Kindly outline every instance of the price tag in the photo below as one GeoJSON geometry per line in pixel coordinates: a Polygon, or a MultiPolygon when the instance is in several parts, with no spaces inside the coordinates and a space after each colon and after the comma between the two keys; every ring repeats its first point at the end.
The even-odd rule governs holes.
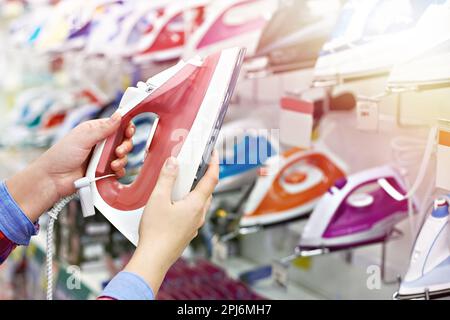
{"type": "Polygon", "coordinates": [[[281,109],[280,118],[280,141],[287,145],[303,148],[309,148],[311,144],[313,128],[313,122],[314,104],[310,101],[303,100],[289,97],[283,97],[280,102],[281,109]]]}
{"type": "Polygon", "coordinates": [[[444,189],[450,191],[450,128],[450,120],[439,120],[438,142],[437,153],[436,183],[436,187],[444,189]]]}
{"type": "Polygon", "coordinates": [[[219,240],[218,238],[213,239],[212,257],[213,261],[215,261],[219,263],[224,261],[228,258],[229,250],[227,243],[219,240]]]}
{"type": "Polygon", "coordinates": [[[278,261],[274,261],[272,265],[272,278],[275,284],[284,288],[287,288],[288,280],[288,274],[289,264],[278,261]]]}
{"type": "Polygon", "coordinates": [[[358,97],[357,108],[356,107],[357,117],[357,129],[365,131],[377,131],[379,124],[378,125],[379,119],[379,102],[377,99],[373,99],[365,97],[358,97]]]}

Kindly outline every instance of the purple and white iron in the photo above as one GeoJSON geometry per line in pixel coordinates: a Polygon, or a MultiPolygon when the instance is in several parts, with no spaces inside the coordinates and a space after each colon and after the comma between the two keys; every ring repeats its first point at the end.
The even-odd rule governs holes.
{"type": "Polygon", "coordinates": [[[387,239],[398,222],[407,217],[408,207],[408,200],[398,201],[394,200],[379,184],[379,179],[385,179],[395,186],[397,190],[406,190],[403,179],[397,171],[391,166],[382,166],[363,171],[352,175],[345,179],[339,180],[319,201],[305,227],[297,249],[301,251],[306,250],[325,249],[332,251],[351,248],[373,243],[381,242],[387,239]]]}

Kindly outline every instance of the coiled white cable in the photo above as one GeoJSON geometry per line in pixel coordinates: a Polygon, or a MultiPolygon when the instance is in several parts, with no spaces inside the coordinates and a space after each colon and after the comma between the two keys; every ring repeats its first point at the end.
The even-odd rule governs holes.
{"type": "Polygon", "coordinates": [[[393,154],[394,159],[399,166],[404,167],[408,167],[416,164],[419,157],[423,154],[427,141],[424,139],[420,139],[400,136],[392,139],[391,143],[391,147],[393,154]]]}
{"type": "MultiPolygon", "coordinates": [[[[406,170],[415,165],[422,154],[422,158],[418,173],[414,182],[405,195],[402,194],[397,190],[385,179],[380,179],[378,182],[381,187],[393,198],[398,201],[408,200],[408,214],[411,232],[413,236],[416,229],[413,218],[414,212],[413,197],[423,182],[429,166],[433,153],[436,141],[437,131],[437,127],[432,127],[429,132],[427,140],[402,136],[394,138],[391,142],[391,146],[395,162],[402,168],[406,170]]],[[[427,189],[427,196],[432,190],[432,184],[427,189]]],[[[418,211],[422,214],[423,205],[418,211]]]]}
{"type": "Polygon", "coordinates": [[[54,206],[48,213],[49,219],[47,230],[46,241],[46,261],[47,283],[47,289],[46,296],[47,300],[53,300],[53,253],[54,249],[53,238],[53,234],[54,224],[57,219],[59,214],[68,203],[75,198],[76,194],[73,194],[64,198],[63,198],[57,203],[54,206]]]}
{"type": "MultiPolygon", "coordinates": [[[[424,179],[433,153],[436,142],[436,138],[438,130],[436,126],[430,129],[418,174],[412,186],[407,193],[403,195],[390,185],[385,179],[379,179],[380,186],[393,198],[399,202],[412,197],[417,191],[424,179]]],[[[401,167],[407,167],[416,163],[417,156],[415,157],[410,155],[417,155],[423,147],[423,140],[406,137],[399,137],[394,139],[391,144],[398,162],[401,167]]]]}
{"type": "MultiPolygon", "coordinates": [[[[47,283],[47,290],[46,294],[47,300],[53,300],[53,245],[53,234],[54,224],[57,219],[59,214],[68,203],[76,197],[77,193],[71,195],[63,198],[57,203],[54,206],[48,213],[49,219],[47,230],[46,247],[47,245],[46,254],[46,261],[47,283]]],[[[107,175],[95,178],[96,179],[89,180],[85,177],[75,181],[74,185],[77,190],[83,187],[88,187],[92,183],[99,180],[115,176],[114,174],[107,175]]],[[[80,198],[82,197],[80,194],[80,198]]]]}

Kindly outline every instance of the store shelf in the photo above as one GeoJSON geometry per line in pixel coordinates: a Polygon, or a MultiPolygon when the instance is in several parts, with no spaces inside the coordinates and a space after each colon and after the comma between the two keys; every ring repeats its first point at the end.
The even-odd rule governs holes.
{"type": "MultiPolygon", "coordinates": [[[[326,298],[314,292],[293,282],[289,283],[286,288],[276,285],[271,278],[267,278],[256,283],[252,288],[255,292],[266,298],[276,300],[280,299],[284,300],[288,299],[311,300],[316,300],[326,298]]],[[[227,271],[229,275],[237,279],[240,273],[259,267],[255,263],[245,259],[237,257],[227,259],[227,260],[219,264],[227,271]]]]}
{"type": "MultiPolygon", "coordinates": [[[[62,271],[68,275],[73,275],[75,281],[80,281],[80,290],[88,291],[82,295],[87,295],[91,298],[96,297],[100,294],[103,288],[101,284],[111,278],[105,267],[101,268],[101,267],[95,269],[91,268],[88,270],[79,269],[76,265],[74,271],[80,270],[80,273],[76,272],[72,274],[68,264],[55,261],[56,268],[54,268],[55,272],[60,272],[62,271]]],[[[31,239],[31,244],[37,246],[35,247],[45,255],[46,249],[46,233],[43,229],[36,236],[31,239]]],[[[68,289],[68,292],[73,291],[74,296],[78,296],[77,295],[76,289],[68,289]]]]}
{"type": "MultiPolygon", "coordinates": [[[[414,244],[422,222],[430,212],[408,216],[405,208],[425,207],[436,198],[432,190],[446,174],[445,166],[449,152],[447,141],[428,154],[431,144],[426,142],[431,126],[448,131],[438,119],[450,119],[448,75],[440,62],[448,58],[447,11],[411,3],[392,8],[372,1],[356,6],[338,0],[331,6],[318,6],[302,1],[259,1],[265,10],[253,10],[258,1],[247,1],[230,7],[209,3],[204,7],[190,1],[141,7],[147,0],[114,2],[100,5],[78,1],[36,1],[0,0],[0,75],[0,182],[24,168],[57,142],[81,121],[109,117],[119,104],[132,108],[144,92],[152,95],[158,89],[177,97],[176,90],[187,84],[208,92],[228,83],[226,66],[199,72],[202,62],[188,63],[194,73],[177,72],[175,77],[153,76],[175,64],[178,58],[205,54],[228,44],[248,48],[239,76],[227,90],[225,117],[202,119],[202,113],[194,120],[190,136],[202,125],[224,119],[220,135],[212,139],[229,168],[221,167],[221,182],[232,181],[237,185],[250,184],[252,189],[241,189],[214,195],[204,228],[167,275],[160,292],[160,299],[254,298],[314,300],[329,299],[355,299],[390,300],[408,269],[414,244]],[[308,221],[311,233],[316,233],[317,246],[333,243],[341,248],[372,241],[395,229],[402,236],[383,247],[379,243],[311,257],[293,257],[308,221]],[[225,18],[231,11],[242,27],[241,34],[223,32],[221,41],[200,45],[193,40],[206,39],[204,32],[217,33],[220,19],[208,26],[211,17],[225,18]],[[430,155],[426,174],[408,204],[381,187],[380,179],[395,180],[398,191],[406,193],[415,184],[423,154],[430,155]],[[272,223],[248,228],[235,238],[224,240],[224,235],[236,235],[243,211],[253,211],[259,223],[272,223]],[[272,159],[267,160],[261,143],[255,144],[245,135],[263,137],[270,142],[272,159]],[[389,165],[396,173],[373,178],[371,172],[389,165]],[[310,155],[320,151],[341,170],[327,170],[333,166],[310,155]],[[177,33],[176,49],[167,50],[168,31],[177,33]],[[245,20],[252,10],[264,14],[256,23],[245,20]],[[287,280],[277,282],[268,274],[272,267],[287,280]],[[66,20],[82,22],[70,28],[54,28],[66,20]],[[272,179],[254,174],[270,175],[274,160],[281,159],[272,179]],[[313,17],[325,27],[319,31],[306,20],[313,17]],[[351,46],[341,45],[348,35],[357,35],[351,46]],[[98,38],[105,28],[115,32],[98,38]],[[193,21],[181,13],[192,10],[193,21]],[[262,274],[267,278],[251,282],[252,278],[262,274]],[[202,79],[212,70],[213,81],[202,79]],[[413,38],[420,46],[407,46],[413,38]],[[330,21],[340,22],[325,30],[330,21]],[[325,41],[323,31],[330,35],[325,41]]],[[[128,218],[115,219],[116,230],[102,213],[83,219],[80,203],[75,199],[64,209],[54,229],[55,255],[53,260],[55,299],[92,299],[97,297],[108,280],[126,265],[135,248],[118,229],[127,231],[128,218]]],[[[0,269],[0,298],[44,299],[46,286],[46,221],[49,215],[43,214],[40,220],[41,230],[28,247],[18,246],[0,269]]],[[[135,147],[128,156],[127,172],[138,172],[147,151],[152,152],[155,143],[164,148],[157,129],[150,150],[143,150],[155,123],[134,117],[136,128],[133,139],[135,147]]],[[[446,244],[434,245],[441,234],[430,231],[427,238],[433,238],[421,269],[425,270],[441,262],[434,250],[440,251],[446,244]]],[[[161,112],[159,100],[145,99],[145,111],[161,112]]],[[[164,117],[180,110],[167,108],[164,117]]],[[[205,151],[193,148],[200,156],[205,151]]]]}

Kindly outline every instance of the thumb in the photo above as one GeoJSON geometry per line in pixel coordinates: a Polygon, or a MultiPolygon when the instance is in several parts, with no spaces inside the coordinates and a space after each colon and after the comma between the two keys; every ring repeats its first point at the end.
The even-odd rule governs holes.
{"type": "Polygon", "coordinates": [[[165,162],[162,168],[157,182],[153,192],[152,196],[161,197],[165,197],[170,199],[174,183],[178,175],[178,163],[176,157],[169,157],[165,162]]]}
{"type": "Polygon", "coordinates": [[[119,128],[121,119],[122,118],[120,114],[116,112],[109,118],[98,119],[87,121],[78,126],[77,139],[83,143],[86,148],[91,148],[100,142],[108,137],[112,134],[119,128]]]}

